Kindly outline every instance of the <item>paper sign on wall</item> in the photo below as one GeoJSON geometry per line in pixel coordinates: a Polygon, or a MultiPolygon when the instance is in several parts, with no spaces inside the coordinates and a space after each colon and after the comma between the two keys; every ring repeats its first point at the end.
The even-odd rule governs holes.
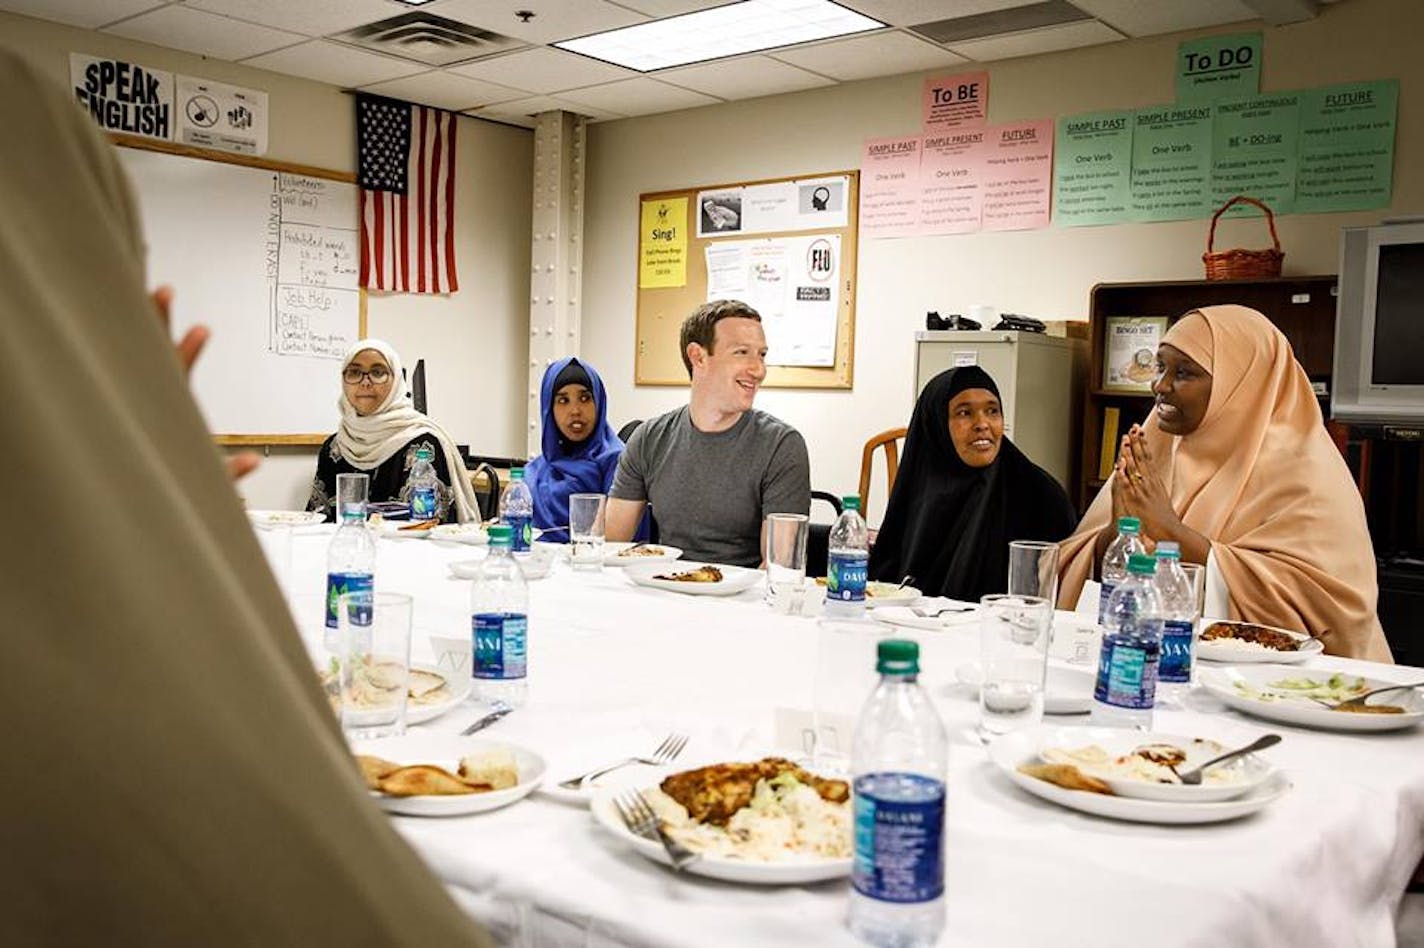
{"type": "Polygon", "coordinates": [[[955,128],[982,124],[986,121],[989,80],[988,71],[927,79],[924,84],[923,101],[923,129],[926,134],[941,133],[955,128]]]}
{"type": "Polygon", "coordinates": [[[1131,203],[1131,173],[1133,130],[1130,112],[1115,111],[1084,114],[1062,119],[1058,124],[1055,152],[1054,217],[1055,224],[1073,226],[1119,223],[1129,217],[1131,203]]]}
{"type": "Polygon", "coordinates": [[[838,234],[808,235],[741,241],[723,241],[705,246],[708,274],[707,301],[729,297],[744,300],[759,312],[768,342],[768,365],[825,367],[835,364],[841,241],[838,234]]]}
{"type": "MultiPolygon", "coordinates": [[[[1293,210],[1296,180],[1299,97],[1297,93],[1279,93],[1272,95],[1220,101],[1215,105],[1212,178],[1212,204],[1218,207],[1239,193],[1267,202],[1275,213],[1288,213],[1293,210]]],[[[1260,212],[1238,206],[1227,215],[1254,215],[1260,212]]]]}
{"type": "Polygon", "coordinates": [[[687,197],[643,201],[641,205],[639,287],[680,287],[686,284],[687,219],[687,197]]]}
{"type": "Polygon", "coordinates": [[[70,53],[71,83],[77,100],[103,130],[169,141],[174,133],[173,101],[174,97],[174,78],[172,74],[125,61],[70,53]]]}
{"type": "Polygon", "coordinates": [[[862,235],[870,237],[892,237],[913,235],[919,231],[920,173],[920,136],[866,140],[861,163],[859,230],[862,235]]]}
{"type": "Polygon", "coordinates": [[[1391,200],[1393,156],[1399,83],[1395,80],[1333,86],[1300,92],[1300,151],[1295,208],[1296,212],[1315,212],[1371,209],[1389,206],[1391,200]]]}
{"type": "Polygon", "coordinates": [[[1202,218],[1212,212],[1210,186],[1213,122],[1213,108],[1209,105],[1194,104],[1140,109],[1134,114],[1132,174],[1132,218],[1144,221],[1161,221],[1202,218]]]}
{"type": "Polygon", "coordinates": [[[984,184],[982,227],[986,231],[1032,229],[1047,226],[1050,218],[1054,125],[1052,118],[1035,121],[989,126],[986,140],[990,148],[984,184]]]}
{"type": "Polygon", "coordinates": [[[1217,99],[1258,94],[1262,59],[1262,34],[1258,32],[1211,37],[1183,42],[1178,47],[1176,84],[1177,102],[1209,102],[1217,99]]]}
{"type": "Polygon", "coordinates": [[[249,155],[264,155],[267,150],[268,126],[268,93],[180,75],[176,79],[176,103],[177,133],[175,139],[184,144],[249,155]]]}
{"type": "Polygon", "coordinates": [[[979,230],[981,219],[983,183],[987,166],[986,131],[982,127],[926,136],[923,143],[920,173],[921,187],[920,204],[921,232],[927,235],[969,233],[979,230]]]}

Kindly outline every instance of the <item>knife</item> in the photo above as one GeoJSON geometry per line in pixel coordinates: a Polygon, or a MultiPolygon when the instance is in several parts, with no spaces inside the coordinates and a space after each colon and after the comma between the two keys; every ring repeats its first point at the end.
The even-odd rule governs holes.
{"type": "Polygon", "coordinates": [[[494,723],[514,709],[507,707],[503,707],[495,710],[476,720],[469,726],[461,732],[461,736],[467,736],[476,732],[494,723]]]}

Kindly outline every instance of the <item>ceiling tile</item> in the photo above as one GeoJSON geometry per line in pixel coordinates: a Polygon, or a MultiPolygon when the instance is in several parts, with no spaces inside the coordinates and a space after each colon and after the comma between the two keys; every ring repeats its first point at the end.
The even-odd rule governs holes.
{"type": "Polygon", "coordinates": [[[575,54],[546,47],[536,47],[449,68],[452,72],[525,90],[534,93],[546,93],[637,77],[635,72],[575,54]]]}
{"type": "Polygon", "coordinates": [[[243,22],[183,6],[169,6],[107,27],[104,32],[171,48],[227,60],[239,60],[300,42],[306,38],[300,35],[243,22]]]}
{"type": "Polygon", "coordinates": [[[1122,40],[1123,36],[1104,24],[1092,20],[953,44],[951,50],[976,61],[987,61],[1005,59],[1095,45],[1122,40]]]}
{"type": "Polygon", "coordinates": [[[244,60],[242,64],[346,87],[354,87],[426,72],[427,67],[324,40],[313,40],[308,42],[244,60]]]}
{"type": "Polygon", "coordinates": [[[765,56],[750,56],[737,59],[725,60],[657,72],[657,79],[700,92],[726,99],[742,99],[797,91],[810,88],[835,84],[832,80],[765,56]]]}
{"type": "Polygon", "coordinates": [[[362,90],[390,97],[456,111],[463,111],[494,103],[522,98],[526,95],[523,91],[491,83],[438,71],[364,86],[362,90]]]}
{"type": "Polygon", "coordinates": [[[633,79],[560,93],[560,98],[579,106],[587,106],[629,116],[655,113],[715,104],[719,99],[688,90],[681,89],[646,77],[633,79]]]}
{"type": "Polygon", "coordinates": [[[618,0],[618,4],[654,18],[665,18],[725,5],[730,0],[618,0]]]}
{"type": "MultiPolygon", "coordinates": [[[[977,15],[1034,3],[1040,0],[835,0],[843,5],[893,26],[909,26],[952,18],[977,15]]],[[[1162,2],[1162,0],[1140,0],[1140,2],[1162,2]]]]}
{"type": "Polygon", "coordinates": [[[311,36],[321,36],[346,30],[359,25],[387,18],[402,12],[405,8],[383,0],[186,0],[188,6],[275,28],[298,32],[311,36]]]}
{"type": "Polygon", "coordinates": [[[604,120],[622,117],[611,112],[586,106],[578,106],[555,97],[545,96],[535,96],[488,106],[470,111],[473,115],[511,122],[532,128],[535,123],[534,116],[542,112],[553,111],[568,111],[583,115],[591,120],[604,120]]]}
{"type": "Polygon", "coordinates": [[[885,32],[869,36],[838,40],[776,52],[775,58],[838,80],[846,81],[932,70],[964,63],[964,58],[929,42],[902,32],[885,32]]]}
{"type": "Polygon", "coordinates": [[[96,28],[161,6],[168,0],[107,0],[101,3],[90,0],[0,0],[0,10],[86,28],[96,28]]]}
{"type": "Polygon", "coordinates": [[[538,44],[573,38],[646,21],[648,17],[604,0],[478,0],[444,0],[431,6],[431,11],[441,16],[478,26],[503,35],[538,44]],[[521,22],[515,12],[533,8],[537,15],[527,23],[521,22]]]}
{"type": "Polygon", "coordinates": [[[1140,0],[1073,0],[1075,5],[1120,31],[1130,36],[1146,36],[1259,19],[1259,15],[1242,0],[1197,0],[1187,3],[1145,3],[1140,0]]]}

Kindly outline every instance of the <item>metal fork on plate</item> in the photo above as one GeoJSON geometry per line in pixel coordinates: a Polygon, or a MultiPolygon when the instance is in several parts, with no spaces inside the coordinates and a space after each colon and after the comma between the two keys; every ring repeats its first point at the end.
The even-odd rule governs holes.
{"type": "Polygon", "coordinates": [[[628,790],[613,796],[612,801],[627,828],[634,834],[647,839],[661,842],[674,869],[679,871],[701,856],[667,834],[653,810],[637,790],[628,790]]]}
{"type": "Polygon", "coordinates": [[[647,757],[630,757],[613,765],[560,781],[558,785],[564,789],[575,790],[603,775],[617,769],[637,763],[655,766],[661,766],[671,763],[683,750],[688,740],[687,736],[673,733],[668,735],[660,745],[647,757]]]}
{"type": "Polygon", "coordinates": [[[954,606],[933,610],[924,609],[916,606],[911,608],[911,612],[915,615],[922,618],[938,618],[944,614],[953,613],[964,613],[973,611],[977,607],[969,606],[954,606]]]}

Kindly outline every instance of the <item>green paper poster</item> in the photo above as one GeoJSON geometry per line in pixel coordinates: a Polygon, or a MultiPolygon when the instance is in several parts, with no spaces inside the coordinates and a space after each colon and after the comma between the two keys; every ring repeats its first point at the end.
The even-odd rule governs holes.
{"type": "Polygon", "coordinates": [[[1262,33],[1252,33],[1215,36],[1179,43],[1176,71],[1176,97],[1178,103],[1209,102],[1228,97],[1251,96],[1258,94],[1262,59],[1262,33]]]}
{"type": "MultiPolygon", "coordinates": [[[[1238,194],[1265,201],[1277,214],[1293,212],[1298,157],[1299,93],[1289,92],[1256,97],[1230,99],[1216,103],[1213,127],[1212,200],[1216,208],[1238,194]]],[[[1254,208],[1237,206],[1229,214],[1259,214],[1254,208]]]]}
{"type": "Polygon", "coordinates": [[[1160,221],[1200,218],[1212,214],[1211,195],[1213,108],[1205,103],[1139,109],[1133,115],[1131,198],[1134,221],[1160,221]]]}
{"type": "Polygon", "coordinates": [[[1331,86],[1300,92],[1300,153],[1295,208],[1296,212],[1323,212],[1365,210],[1387,207],[1391,202],[1393,154],[1399,86],[1398,79],[1331,86]]]}
{"type": "Polygon", "coordinates": [[[1125,110],[1085,114],[1063,118],[1058,122],[1055,152],[1054,223],[1061,226],[1076,226],[1120,223],[1130,218],[1130,186],[1132,147],[1132,113],[1125,110]]]}

